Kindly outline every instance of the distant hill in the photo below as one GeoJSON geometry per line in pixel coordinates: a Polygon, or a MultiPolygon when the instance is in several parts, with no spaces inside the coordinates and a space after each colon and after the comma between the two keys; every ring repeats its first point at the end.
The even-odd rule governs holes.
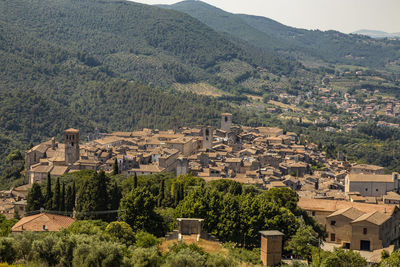
{"type": "Polygon", "coordinates": [[[349,35],[334,31],[305,30],[286,26],[273,20],[263,17],[239,14],[232,14],[200,1],[184,1],[168,6],[162,6],[168,8],[184,12],[198,19],[215,30],[227,33],[236,38],[240,38],[258,47],[268,50],[273,50],[282,54],[289,54],[301,59],[301,58],[312,57],[316,60],[322,60],[329,63],[350,64],[357,64],[362,66],[375,67],[383,67],[389,62],[400,58],[400,41],[382,40],[376,40],[366,36],[356,35],[349,35]]]}
{"type": "Polygon", "coordinates": [[[389,33],[382,31],[370,30],[362,29],[364,30],[359,30],[355,32],[352,33],[354,34],[365,35],[374,38],[395,38],[400,39],[400,32],[394,33],[389,33]]]}
{"type": "MultiPolygon", "coordinates": [[[[289,74],[298,65],[240,42],[233,41],[184,13],[126,1],[68,0],[6,0],[0,2],[0,37],[0,141],[0,174],[5,157],[13,148],[26,149],[30,143],[37,143],[53,136],[60,139],[65,128],[73,127],[82,129],[82,138],[97,127],[100,131],[113,130],[130,130],[146,127],[163,129],[184,126],[204,124],[216,125],[220,112],[229,111],[237,114],[239,110],[229,102],[247,98],[240,95],[238,89],[246,88],[239,83],[256,74],[257,68],[279,75],[283,73],[289,74]],[[214,98],[173,90],[175,85],[208,84],[230,94],[223,99],[214,98]]],[[[245,123],[248,118],[243,111],[240,116],[245,123]]]]}

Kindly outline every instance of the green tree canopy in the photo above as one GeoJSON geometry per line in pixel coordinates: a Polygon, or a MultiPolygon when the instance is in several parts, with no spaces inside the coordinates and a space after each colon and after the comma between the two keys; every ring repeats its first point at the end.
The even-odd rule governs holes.
{"type": "Polygon", "coordinates": [[[34,183],[28,194],[27,199],[27,206],[26,208],[27,212],[33,211],[37,211],[44,207],[45,202],[44,199],[41,189],[40,185],[38,183],[34,183]]]}
{"type": "Polygon", "coordinates": [[[144,188],[136,188],[126,195],[121,201],[119,214],[122,219],[130,225],[135,232],[140,230],[144,230],[148,232],[153,233],[157,235],[162,235],[164,231],[161,221],[161,217],[155,213],[154,209],[156,205],[156,198],[148,191],[144,188]]]}

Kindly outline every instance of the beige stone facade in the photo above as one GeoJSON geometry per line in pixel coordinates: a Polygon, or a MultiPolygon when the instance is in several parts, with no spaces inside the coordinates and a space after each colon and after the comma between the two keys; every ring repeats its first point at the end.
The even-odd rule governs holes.
{"type": "Polygon", "coordinates": [[[313,199],[300,199],[298,206],[308,212],[312,217],[326,228],[328,235],[326,242],[340,244],[342,247],[357,250],[364,250],[368,251],[380,249],[387,247],[396,242],[399,236],[400,216],[400,211],[397,206],[393,205],[379,204],[370,204],[331,200],[313,199]]]}
{"type": "Polygon", "coordinates": [[[346,176],[345,181],[345,193],[358,192],[362,196],[380,197],[391,191],[399,192],[399,186],[398,173],[394,173],[390,175],[376,174],[366,174],[362,173],[358,174],[351,173],[346,176]]]}

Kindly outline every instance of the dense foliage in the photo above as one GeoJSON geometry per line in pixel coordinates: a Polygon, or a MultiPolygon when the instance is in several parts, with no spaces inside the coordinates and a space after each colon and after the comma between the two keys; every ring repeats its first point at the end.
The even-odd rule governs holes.
{"type": "Polygon", "coordinates": [[[198,19],[212,28],[218,31],[225,32],[236,38],[246,41],[255,46],[265,49],[269,51],[274,50],[284,54],[289,54],[295,57],[306,58],[310,56],[330,63],[353,64],[374,67],[380,67],[384,66],[389,62],[400,58],[398,51],[400,48],[400,41],[394,40],[377,40],[366,36],[356,35],[348,35],[335,31],[306,30],[289,27],[267,18],[255,16],[229,13],[200,1],[184,1],[168,6],[162,6],[184,12],[198,19]]]}

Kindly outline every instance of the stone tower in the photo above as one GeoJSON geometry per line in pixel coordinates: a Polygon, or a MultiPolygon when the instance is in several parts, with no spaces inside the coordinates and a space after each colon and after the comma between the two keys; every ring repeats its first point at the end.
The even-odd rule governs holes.
{"type": "Polygon", "coordinates": [[[275,266],[279,264],[281,260],[282,254],[282,242],[284,234],[278,231],[274,230],[272,231],[260,231],[261,235],[261,259],[263,263],[264,266],[275,266]]]}
{"type": "Polygon", "coordinates": [[[71,128],[64,131],[65,149],[65,161],[66,165],[72,164],[80,159],[79,137],[79,130],[71,128]]]}
{"type": "Polygon", "coordinates": [[[221,130],[226,131],[230,131],[230,130],[232,126],[232,114],[228,113],[223,113],[221,116],[221,130]]]}
{"type": "Polygon", "coordinates": [[[177,159],[177,165],[176,172],[176,176],[183,175],[187,175],[185,174],[189,173],[189,162],[187,158],[186,158],[181,157],[177,159]]]}
{"type": "Polygon", "coordinates": [[[213,131],[212,127],[208,126],[202,129],[203,143],[203,149],[210,149],[212,148],[213,138],[213,131]]]}

